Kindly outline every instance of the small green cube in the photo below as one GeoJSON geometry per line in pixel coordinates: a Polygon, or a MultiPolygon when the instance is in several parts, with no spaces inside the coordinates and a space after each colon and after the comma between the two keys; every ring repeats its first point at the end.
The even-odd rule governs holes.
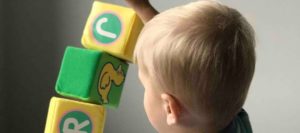
{"type": "Polygon", "coordinates": [[[99,104],[109,107],[118,107],[120,100],[123,87],[125,80],[126,75],[128,68],[128,64],[122,60],[112,56],[104,52],[93,50],[71,47],[67,47],[63,59],[57,82],[56,83],[56,92],[63,96],[70,97],[82,100],[88,102],[99,104]]]}

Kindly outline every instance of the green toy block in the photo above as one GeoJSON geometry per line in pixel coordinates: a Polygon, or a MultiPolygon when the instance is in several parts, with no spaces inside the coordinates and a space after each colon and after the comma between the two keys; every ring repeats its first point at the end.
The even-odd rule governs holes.
{"type": "Polygon", "coordinates": [[[72,47],[67,47],[63,59],[57,82],[56,83],[56,90],[60,95],[73,98],[79,99],[84,101],[98,104],[102,104],[108,107],[118,107],[120,100],[123,87],[125,80],[126,75],[128,68],[128,64],[124,61],[120,59],[114,57],[104,52],[94,50],[84,49],[72,47]]]}

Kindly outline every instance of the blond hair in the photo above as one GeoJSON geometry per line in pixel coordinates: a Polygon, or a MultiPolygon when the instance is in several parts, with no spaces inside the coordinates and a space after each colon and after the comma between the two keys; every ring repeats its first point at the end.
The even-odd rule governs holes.
{"type": "Polygon", "coordinates": [[[186,107],[194,113],[204,112],[213,126],[217,128],[224,128],[241,109],[245,101],[255,68],[255,43],[254,32],[251,26],[239,12],[215,1],[198,1],[186,5],[170,9],[158,15],[146,24],[138,40],[134,55],[134,60],[139,66],[152,80],[154,85],[173,95],[186,107]]]}

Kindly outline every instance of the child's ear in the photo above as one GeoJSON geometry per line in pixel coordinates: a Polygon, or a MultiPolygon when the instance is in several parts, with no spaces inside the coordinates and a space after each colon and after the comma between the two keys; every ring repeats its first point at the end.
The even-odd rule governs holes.
{"type": "Polygon", "coordinates": [[[178,120],[180,116],[181,110],[180,105],[175,98],[168,94],[164,93],[162,93],[161,96],[163,102],[163,106],[164,112],[165,112],[167,117],[166,116],[167,120],[166,121],[168,125],[173,125],[178,123],[178,120]]]}

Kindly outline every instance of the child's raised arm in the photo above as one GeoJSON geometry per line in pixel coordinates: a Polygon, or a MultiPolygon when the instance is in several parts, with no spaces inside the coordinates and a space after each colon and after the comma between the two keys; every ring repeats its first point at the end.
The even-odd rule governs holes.
{"type": "Polygon", "coordinates": [[[142,19],[143,23],[145,23],[152,19],[154,16],[158,14],[158,10],[157,12],[154,7],[150,4],[149,0],[125,0],[129,5],[132,8],[137,12],[138,16],[142,19]]]}

